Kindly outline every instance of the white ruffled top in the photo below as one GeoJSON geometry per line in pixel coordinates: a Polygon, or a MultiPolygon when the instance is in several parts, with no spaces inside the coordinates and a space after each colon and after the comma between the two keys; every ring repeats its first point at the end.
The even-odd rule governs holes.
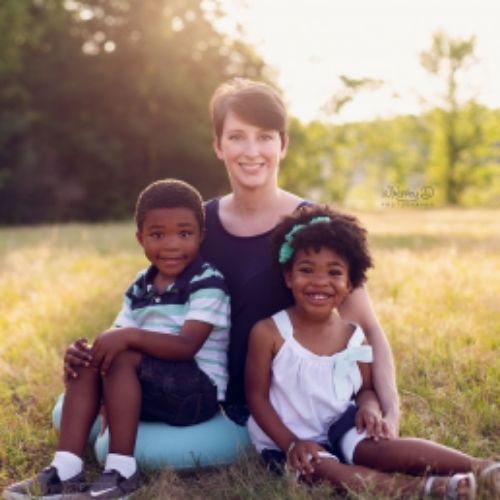
{"type": "MultiPolygon", "coordinates": [[[[269,397],[271,403],[283,422],[299,439],[310,440],[320,443],[326,443],[328,429],[344,412],[361,386],[362,380],[357,362],[371,362],[373,358],[371,346],[362,345],[365,336],[360,326],[354,324],[355,329],[344,350],[329,356],[320,356],[303,347],[293,336],[293,327],[287,311],[283,310],[275,314],[272,318],[285,341],[272,362],[272,377],[269,397]]],[[[280,449],[265,433],[251,416],[248,423],[249,434],[254,445],[259,452],[265,449],[280,449]]]]}

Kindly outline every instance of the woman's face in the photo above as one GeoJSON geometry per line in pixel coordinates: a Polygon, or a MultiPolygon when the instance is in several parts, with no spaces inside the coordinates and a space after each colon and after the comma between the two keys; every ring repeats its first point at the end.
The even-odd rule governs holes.
{"type": "Polygon", "coordinates": [[[280,160],[285,156],[288,138],[285,139],[285,144],[282,143],[279,131],[264,129],[241,120],[235,113],[229,112],[225,119],[220,140],[214,139],[214,148],[218,158],[225,163],[232,185],[236,184],[247,189],[257,188],[268,184],[277,182],[277,173],[280,160]]]}

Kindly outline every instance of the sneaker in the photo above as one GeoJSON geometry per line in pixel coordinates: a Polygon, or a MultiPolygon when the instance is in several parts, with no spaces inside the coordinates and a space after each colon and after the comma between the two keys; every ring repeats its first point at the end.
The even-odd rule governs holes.
{"type": "Polygon", "coordinates": [[[139,471],[137,470],[128,480],[117,471],[113,469],[104,471],[101,475],[92,485],[89,491],[90,498],[105,499],[127,499],[129,495],[139,488],[139,471]]]}
{"type": "Polygon", "coordinates": [[[5,500],[38,499],[62,499],[81,498],[82,493],[87,489],[87,485],[85,481],[83,471],[65,481],[61,481],[55,467],[50,466],[43,469],[36,477],[20,482],[14,484],[6,488],[3,492],[3,497],[5,500]]]}

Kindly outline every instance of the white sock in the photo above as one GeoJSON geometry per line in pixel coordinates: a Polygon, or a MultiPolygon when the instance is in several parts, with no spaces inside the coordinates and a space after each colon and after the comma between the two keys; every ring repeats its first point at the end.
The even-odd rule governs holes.
{"type": "Polygon", "coordinates": [[[121,455],[122,454],[108,453],[106,460],[104,470],[109,470],[113,469],[119,472],[124,478],[128,479],[136,472],[137,468],[136,460],[133,456],[121,455]]]}
{"type": "Polygon", "coordinates": [[[76,475],[82,471],[83,467],[83,460],[78,456],[70,452],[64,451],[56,451],[51,466],[54,466],[57,470],[58,475],[62,482],[76,475]]]}

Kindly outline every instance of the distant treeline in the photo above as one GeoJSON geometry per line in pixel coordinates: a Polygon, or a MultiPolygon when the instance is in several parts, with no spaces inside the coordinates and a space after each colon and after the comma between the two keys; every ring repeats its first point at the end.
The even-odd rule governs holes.
{"type": "MultiPolygon", "coordinates": [[[[210,95],[219,83],[233,76],[269,79],[269,70],[253,49],[216,31],[214,21],[220,14],[217,0],[3,0],[0,5],[0,224],[10,224],[76,220],[99,220],[129,217],[138,192],[151,180],[170,176],[179,177],[197,186],[206,198],[227,190],[225,170],[212,152],[208,107],[210,95]]],[[[376,206],[384,193],[432,185],[434,204],[500,204],[500,114],[471,102],[465,107],[442,107],[418,117],[400,117],[392,120],[340,126],[290,121],[291,146],[281,174],[284,186],[306,196],[353,205],[376,206]]]]}
{"type": "Polygon", "coordinates": [[[218,10],[208,10],[210,1],[202,11],[199,0],[2,0],[0,7],[0,223],[29,223],[78,219],[93,220],[129,217],[138,192],[150,181],[171,175],[196,184],[205,196],[211,196],[227,188],[225,171],[212,152],[208,105],[210,95],[220,82],[234,75],[263,79],[264,63],[251,49],[218,33],[212,25],[218,10]]]}
{"type": "Polygon", "coordinates": [[[450,129],[449,112],[439,107],[418,116],[401,116],[386,120],[381,119],[362,123],[354,123],[334,126],[318,122],[306,124],[293,120],[290,127],[290,149],[281,169],[282,185],[325,202],[332,201],[348,207],[364,208],[389,207],[435,207],[448,205],[457,206],[500,207],[500,110],[491,110],[472,101],[453,114],[453,122],[450,129]]]}
{"type": "MultiPolygon", "coordinates": [[[[337,201],[348,206],[367,207],[390,206],[500,206],[500,110],[489,109],[472,98],[464,99],[462,89],[468,68],[476,62],[474,36],[467,39],[453,38],[442,32],[435,32],[428,49],[421,52],[419,61],[437,88],[431,103],[426,102],[419,116],[401,116],[388,120],[379,119],[364,123],[329,126],[319,122],[304,125],[293,121],[291,128],[291,146],[287,168],[282,171],[284,184],[300,192],[308,192],[325,201],[337,201]]],[[[376,89],[385,83],[368,78],[358,79],[341,76],[342,87],[337,90],[325,106],[325,111],[333,115],[355,98],[360,91],[376,89]]]]}

